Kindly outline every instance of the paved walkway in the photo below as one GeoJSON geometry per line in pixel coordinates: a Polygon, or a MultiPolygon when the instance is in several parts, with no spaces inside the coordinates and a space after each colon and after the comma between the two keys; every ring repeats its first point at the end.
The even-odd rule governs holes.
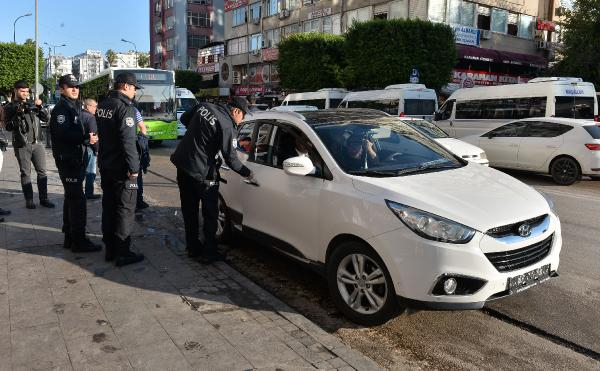
{"type": "MultiPolygon", "coordinates": [[[[4,167],[0,173],[0,207],[13,211],[0,226],[0,370],[109,370],[132,369],[177,370],[291,370],[302,369],[373,370],[379,368],[374,362],[345,345],[336,337],[327,333],[224,263],[204,266],[187,258],[181,241],[182,231],[176,230],[168,220],[178,209],[176,204],[169,208],[154,207],[136,216],[134,247],[148,257],[143,263],[121,268],[103,262],[104,253],[79,254],[62,248],[62,190],[51,155],[48,155],[50,199],[58,205],[55,209],[25,209],[14,152],[10,149],[4,155],[4,167]]],[[[88,201],[88,230],[99,243],[101,203],[88,201]]]]}

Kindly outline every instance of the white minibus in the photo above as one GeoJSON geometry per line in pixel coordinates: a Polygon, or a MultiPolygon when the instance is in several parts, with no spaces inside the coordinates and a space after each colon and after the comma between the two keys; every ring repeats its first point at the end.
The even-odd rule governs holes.
{"type": "Polygon", "coordinates": [[[350,92],[344,98],[339,108],[365,108],[381,110],[391,115],[398,116],[405,116],[423,119],[431,121],[437,108],[437,96],[435,90],[427,88],[422,84],[398,84],[388,86],[383,90],[377,90],[350,92]]]}
{"type": "Polygon", "coordinates": [[[434,122],[453,137],[459,138],[469,135],[481,134],[512,120],[534,117],[559,117],[598,120],[598,103],[593,83],[583,82],[581,78],[558,77],[534,78],[525,84],[519,84],[457,89],[435,113],[434,122]]]}
{"type": "Polygon", "coordinates": [[[340,103],[348,91],[344,89],[334,88],[326,88],[313,92],[293,93],[287,95],[282,103],[283,106],[288,105],[302,105],[315,106],[320,109],[337,108],[340,103]]]}

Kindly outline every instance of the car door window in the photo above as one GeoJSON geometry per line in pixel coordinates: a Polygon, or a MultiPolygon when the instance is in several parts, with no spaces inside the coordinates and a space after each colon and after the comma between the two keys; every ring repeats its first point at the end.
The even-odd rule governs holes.
{"type": "Polygon", "coordinates": [[[243,125],[242,125],[240,129],[238,130],[237,141],[236,149],[240,152],[248,154],[251,153],[252,148],[251,141],[252,135],[254,131],[256,124],[255,122],[249,122],[243,125]]]}
{"type": "Polygon", "coordinates": [[[527,123],[524,136],[529,137],[542,137],[546,138],[555,137],[559,136],[574,128],[571,126],[557,123],[553,123],[538,121],[529,121],[527,123]]]}
{"type": "Polygon", "coordinates": [[[455,100],[449,100],[444,103],[439,112],[439,116],[438,120],[446,120],[450,119],[454,105],[455,100]]]}
{"type": "Polygon", "coordinates": [[[258,128],[255,141],[253,161],[259,164],[270,165],[271,161],[272,153],[272,147],[271,143],[272,133],[274,129],[274,124],[266,122],[260,122],[258,128]]]}
{"type": "Polygon", "coordinates": [[[323,160],[310,140],[299,130],[289,125],[279,124],[277,128],[274,140],[271,161],[271,166],[283,169],[283,161],[289,158],[305,155],[309,157],[315,168],[314,172],[310,175],[322,177],[324,168],[323,160]]]}
{"type": "Polygon", "coordinates": [[[525,126],[525,122],[512,122],[514,123],[507,124],[499,127],[481,136],[488,137],[519,137],[523,136],[525,126]]]}

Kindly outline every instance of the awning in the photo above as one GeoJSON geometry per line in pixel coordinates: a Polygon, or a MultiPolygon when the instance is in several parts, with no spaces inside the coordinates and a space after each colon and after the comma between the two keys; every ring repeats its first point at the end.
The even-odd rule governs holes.
{"type": "Polygon", "coordinates": [[[548,63],[547,59],[539,56],[512,52],[489,49],[462,45],[456,45],[457,49],[457,54],[460,59],[473,60],[494,63],[540,68],[547,68],[548,63]]]}

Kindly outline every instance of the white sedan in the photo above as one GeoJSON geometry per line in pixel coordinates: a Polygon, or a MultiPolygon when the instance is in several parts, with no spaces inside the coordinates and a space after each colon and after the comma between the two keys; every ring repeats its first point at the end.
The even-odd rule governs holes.
{"type": "Polygon", "coordinates": [[[583,174],[596,179],[600,176],[600,126],[594,121],[564,118],[551,118],[545,117],[524,119],[511,122],[483,134],[467,136],[461,139],[483,148],[486,152],[491,166],[502,168],[517,169],[550,174],[556,183],[562,185],[570,185],[579,180],[583,174]]]}
{"type": "Polygon", "coordinates": [[[523,291],[556,275],[562,242],[560,223],[550,200],[532,188],[499,171],[458,158],[436,142],[403,122],[380,111],[347,109],[309,112],[261,112],[250,115],[240,128],[237,140],[239,159],[254,172],[256,181],[245,180],[226,168],[221,168],[221,177],[227,181],[220,185],[220,229],[223,240],[235,229],[286,255],[320,270],[326,278],[334,302],[347,317],[358,323],[369,325],[380,323],[393,316],[399,306],[463,309],[481,308],[487,301],[523,291]]]}
{"type": "Polygon", "coordinates": [[[455,138],[450,137],[449,135],[436,125],[428,121],[420,119],[403,117],[401,120],[424,134],[429,136],[458,156],[466,160],[483,165],[488,166],[489,164],[485,151],[477,146],[455,138]]]}

